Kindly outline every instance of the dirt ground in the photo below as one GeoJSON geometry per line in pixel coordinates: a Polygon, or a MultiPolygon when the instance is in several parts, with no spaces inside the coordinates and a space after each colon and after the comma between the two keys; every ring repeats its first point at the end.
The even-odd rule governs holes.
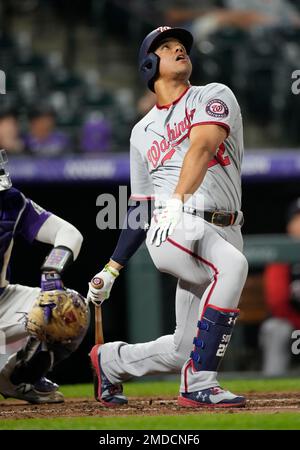
{"type": "Polygon", "coordinates": [[[253,393],[247,393],[247,402],[246,407],[239,409],[232,408],[228,409],[220,408],[200,408],[196,410],[192,408],[187,409],[177,405],[177,398],[171,398],[151,397],[145,398],[130,398],[128,405],[117,408],[106,408],[91,398],[70,398],[66,399],[65,403],[57,404],[31,405],[23,401],[15,400],[6,400],[0,401],[0,420],[6,419],[29,418],[63,417],[112,416],[128,416],[132,415],[139,416],[146,415],[150,416],[161,415],[197,414],[210,413],[230,413],[234,414],[246,412],[255,413],[255,412],[266,413],[271,413],[287,411],[300,413],[300,395],[294,392],[276,393],[253,393]]]}

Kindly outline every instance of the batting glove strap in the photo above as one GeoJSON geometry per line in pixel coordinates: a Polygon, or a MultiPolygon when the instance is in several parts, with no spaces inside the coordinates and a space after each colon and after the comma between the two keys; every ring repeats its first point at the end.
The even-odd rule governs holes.
{"type": "Polygon", "coordinates": [[[106,264],[104,270],[105,271],[109,272],[109,273],[115,277],[115,278],[119,276],[119,271],[116,269],[110,266],[108,265],[110,264],[106,264]]]}

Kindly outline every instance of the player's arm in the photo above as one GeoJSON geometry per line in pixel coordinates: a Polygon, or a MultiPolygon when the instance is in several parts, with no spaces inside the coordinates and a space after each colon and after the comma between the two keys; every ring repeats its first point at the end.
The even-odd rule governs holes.
{"type": "Polygon", "coordinates": [[[208,168],[208,164],[215,155],[221,143],[225,141],[232,129],[240,124],[236,121],[240,115],[240,109],[237,101],[233,93],[227,86],[217,83],[212,83],[206,86],[204,93],[200,93],[196,95],[193,101],[195,112],[192,119],[190,133],[190,146],[185,156],[177,185],[173,195],[183,202],[199,188],[204,178],[208,168]],[[215,116],[214,106],[218,106],[220,113],[218,117],[215,116]]]}
{"type": "Polygon", "coordinates": [[[152,230],[151,243],[158,246],[163,242],[173,233],[176,226],[180,220],[182,213],[183,203],[187,201],[190,196],[198,189],[202,182],[208,169],[208,165],[219,146],[227,138],[227,130],[219,125],[213,124],[205,125],[197,125],[191,129],[190,138],[190,146],[184,158],[179,178],[178,183],[172,196],[166,203],[164,210],[156,217],[156,224],[152,230]]]}
{"type": "Polygon", "coordinates": [[[79,231],[73,225],[61,218],[53,214],[42,224],[35,238],[38,241],[49,244],[52,244],[53,247],[47,256],[41,268],[42,272],[41,283],[42,290],[63,289],[63,284],[61,278],[62,274],[70,264],[72,264],[79,254],[83,239],[83,237],[79,231]]]}
{"type": "Polygon", "coordinates": [[[74,261],[77,258],[80,251],[83,240],[83,236],[76,227],[71,224],[63,219],[53,214],[51,214],[47,220],[43,224],[39,230],[35,238],[38,241],[49,244],[53,245],[55,247],[63,246],[69,248],[72,252],[74,261]]]}
{"type": "Polygon", "coordinates": [[[100,272],[95,275],[89,284],[89,289],[87,299],[97,304],[100,304],[109,297],[111,289],[115,280],[118,276],[120,271],[128,262],[146,238],[147,229],[151,219],[152,209],[152,204],[151,199],[146,198],[133,206],[129,207],[117,244],[109,262],[104,267],[100,272]],[[137,224],[135,219],[137,212],[138,207],[139,223],[137,224]]]}
{"type": "Polygon", "coordinates": [[[146,238],[147,229],[151,219],[152,204],[150,199],[140,200],[136,205],[129,207],[126,216],[116,247],[108,263],[108,266],[119,271],[123,268],[145,240],[146,238]],[[139,209],[138,213],[140,216],[140,221],[141,225],[137,227],[131,225],[134,225],[132,217],[135,216],[137,208],[139,209]]]}
{"type": "Polygon", "coordinates": [[[66,268],[76,259],[79,253],[83,239],[81,234],[74,226],[44,209],[31,200],[25,198],[22,193],[24,201],[24,207],[22,215],[18,224],[17,233],[29,242],[36,240],[52,245],[53,247],[43,263],[42,268],[41,286],[43,290],[63,289],[61,275],[66,268]]]}
{"type": "Polygon", "coordinates": [[[131,198],[130,205],[117,244],[109,262],[105,265],[103,269],[94,276],[89,284],[89,290],[87,296],[88,300],[100,305],[105,299],[109,298],[111,289],[121,270],[145,240],[148,226],[150,224],[152,212],[153,186],[145,163],[139,151],[132,142],[138,138],[131,138],[130,159],[131,198]]]}
{"type": "Polygon", "coordinates": [[[227,138],[227,130],[220,125],[212,124],[207,125],[200,125],[192,128],[190,134],[190,146],[185,156],[181,170],[179,180],[175,190],[173,196],[184,202],[199,188],[204,178],[208,168],[208,164],[214,156],[216,151],[221,143],[227,138]]]}

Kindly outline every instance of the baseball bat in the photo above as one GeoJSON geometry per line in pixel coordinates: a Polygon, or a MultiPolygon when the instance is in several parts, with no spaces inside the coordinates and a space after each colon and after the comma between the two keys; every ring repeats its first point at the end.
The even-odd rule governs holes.
{"type": "MultiPolygon", "coordinates": [[[[95,303],[95,343],[96,345],[100,345],[104,344],[103,328],[102,319],[102,310],[101,305],[96,305],[95,303]]],[[[95,371],[93,369],[94,398],[98,401],[100,401],[98,397],[98,386],[99,382],[95,371]]],[[[97,289],[101,289],[103,285],[103,281],[99,278],[96,279],[97,283],[93,283],[93,279],[91,282],[92,286],[97,289]]]]}
{"type": "Polygon", "coordinates": [[[95,343],[100,345],[104,344],[103,328],[102,319],[102,312],[101,305],[97,306],[95,306],[95,343]]]}
{"type": "MultiPolygon", "coordinates": [[[[100,345],[104,344],[103,328],[102,317],[102,310],[101,305],[96,306],[98,305],[95,304],[95,344],[100,344],[100,345]]],[[[103,281],[99,278],[97,278],[97,284],[93,283],[93,279],[91,282],[92,286],[96,289],[101,289],[103,285],[103,281]]]]}

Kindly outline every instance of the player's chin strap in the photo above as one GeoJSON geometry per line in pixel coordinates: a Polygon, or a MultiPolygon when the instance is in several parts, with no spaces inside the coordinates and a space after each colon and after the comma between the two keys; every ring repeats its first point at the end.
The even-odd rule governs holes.
{"type": "Polygon", "coordinates": [[[68,266],[73,263],[74,258],[73,253],[70,249],[64,246],[58,246],[53,248],[49,254],[46,258],[41,268],[42,272],[41,283],[41,288],[43,291],[56,290],[61,290],[65,288],[61,279],[61,275],[68,266]]]}

